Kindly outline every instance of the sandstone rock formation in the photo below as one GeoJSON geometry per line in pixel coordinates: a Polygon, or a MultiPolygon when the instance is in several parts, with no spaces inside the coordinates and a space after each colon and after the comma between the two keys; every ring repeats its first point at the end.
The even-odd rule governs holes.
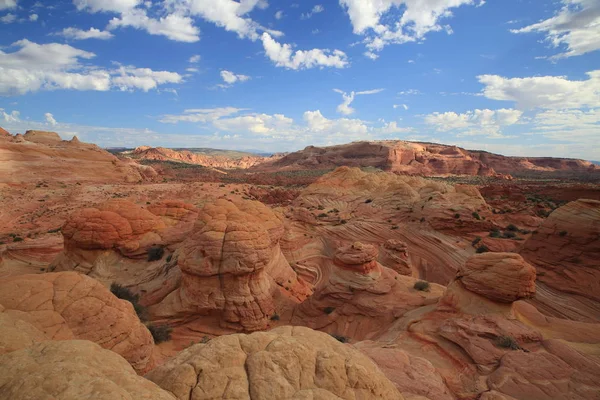
{"type": "Polygon", "coordinates": [[[268,161],[255,167],[260,170],[273,170],[288,169],[292,170],[309,169],[328,169],[341,166],[360,167],[373,167],[388,171],[429,176],[434,175],[459,175],[502,176],[499,174],[522,174],[530,172],[571,172],[580,173],[599,172],[600,168],[587,161],[566,159],[508,157],[480,151],[466,150],[459,147],[428,143],[397,141],[373,141],[369,142],[359,142],[322,148],[310,146],[300,151],[289,154],[278,160],[268,161]]]}
{"type": "Polygon", "coordinates": [[[105,183],[122,182],[139,182],[145,178],[139,171],[148,167],[124,162],[95,145],[74,141],[61,141],[60,137],[55,132],[27,131],[26,135],[7,136],[0,140],[0,183],[22,184],[44,180],[55,182],[101,182],[105,183]]]}
{"type": "MultiPolygon", "coordinates": [[[[551,288],[595,301],[600,303],[600,201],[583,199],[569,203],[557,209],[544,221],[535,234],[526,241],[520,253],[529,262],[535,266],[538,272],[539,281],[551,288]]],[[[597,314],[597,320],[600,321],[600,314],[597,314]]]]}
{"type": "Polygon", "coordinates": [[[39,343],[27,348],[0,355],[0,398],[13,400],[40,399],[72,400],[85,398],[101,400],[128,399],[161,400],[174,400],[173,396],[153,383],[137,375],[127,361],[114,352],[104,349],[92,342],[80,340],[69,340],[56,342],[50,341],[39,343]]]}
{"type": "Polygon", "coordinates": [[[408,251],[408,247],[406,243],[397,239],[387,239],[380,249],[378,262],[394,270],[400,274],[403,275],[411,276],[413,272],[409,259],[408,251]]]}
{"type": "Polygon", "coordinates": [[[170,294],[159,304],[150,309],[155,316],[164,318],[173,317],[187,319],[218,313],[221,326],[236,331],[251,331],[265,329],[275,310],[273,297],[284,284],[293,298],[304,299],[311,290],[299,280],[281,253],[279,241],[283,233],[283,224],[280,216],[259,202],[251,201],[232,202],[223,199],[205,205],[200,211],[193,230],[176,254],[178,267],[182,272],[181,286],[170,294]]]}
{"type": "Polygon", "coordinates": [[[3,312],[6,311],[0,303],[0,355],[6,353],[10,352],[31,346],[35,343],[44,341],[49,339],[43,332],[30,323],[19,318],[9,312],[3,312]]]}
{"type": "Polygon", "coordinates": [[[306,328],[285,326],[266,332],[257,332],[250,335],[237,334],[212,339],[209,343],[193,345],[163,365],[150,372],[146,377],[181,400],[194,399],[198,400],[219,398],[236,399],[352,399],[360,400],[375,399],[402,400],[402,396],[371,360],[350,346],[340,343],[329,335],[306,328]]]}
{"type": "Polygon", "coordinates": [[[535,282],[536,276],[534,267],[525,262],[520,255],[509,253],[485,253],[472,256],[459,270],[456,278],[468,290],[483,296],[494,301],[510,303],[518,300],[532,297],[535,293],[535,282]]]}
{"type": "Polygon", "coordinates": [[[11,136],[10,133],[1,127],[0,128],[0,137],[7,137],[11,136]]]}
{"type": "Polygon", "coordinates": [[[123,356],[137,371],[145,371],[152,366],[153,339],[148,330],[139,320],[130,302],[118,299],[103,286],[92,278],[73,272],[64,272],[39,275],[23,275],[0,279],[0,304],[6,309],[3,313],[25,321],[44,333],[49,339],[56,340],[84,339],[92,341],[123,356]]]}

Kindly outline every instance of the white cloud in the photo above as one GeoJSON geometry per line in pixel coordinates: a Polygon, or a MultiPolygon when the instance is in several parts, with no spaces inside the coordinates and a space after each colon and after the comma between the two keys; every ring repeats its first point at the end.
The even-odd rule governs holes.
{"type": "Polygon", "coordinates": [[[172,114],[163,115],[159,120],[160,122],[165,123],[175,124],[179,122],[202,123],[211,122],[220,118],[235,114],[245,109],[230,107],[223,107],[225,108],[203,109],[186,109],[182,115],[170,115],[172,114]]]}
{"type": "Polygon", "coordinates": [[[33,22],[37,21],[39,17],[38,14],[30,14],[29,17],[29,21],[33,22]]]}
{"type": "Polygon", "coordinates": [[[284,12],[280,10],[275,13],[275,18],[278,20],[282,19],[284,16],[284,12]]]}
{"type": "Polygon", "coordinates": [[[15,22],[17,18],[15,14],[9,13],[1,17],[0,18],[0,22],[5,24],[9,24],[15,22]]]}
{"type": "Polygon", "coordinates": [[[373,60],[375,60],[379,58],[379,55],[375,53],[368,51],[362,54],[366,55],[365,56],[373,60]]]}
{"type": "Polygon", "coordinates": [[[10,45],[18,50],[11,53],[5,53],[0,49],[0,94],[5,95],[21,94],[42,90],[51,90],[64,89],[106,91],[113,87],[130,90],[137,88],[144,90],[148,90],[164,83],[177,83],[182,81],[182,77],[176,73],[164,71],[154,71],[144,68],[124,67],[114,70],[106,70],[91,66],[85,66],[81,64],[81,60],[89,60],[95,57],[94,53],[81,50],[65,44],[51,43],[42,45],[23,39],[10,45]]]}
{"type": "Polygon", "coordinates": [[[164,36],[171,40],[190,43],[200,41],[199,29],[193,25],[193,21],[190,17],[177,13],[169,14],[158,19],[148,17],[146,11],[138,8],[123,12],[120,17],[116,17],[110,20],[107,29],[112,30],[123,27],[132,27],[136,29],[144,30],[152,35],[159,35],[164,36]]]}
{"type": "Polygon", "coordinates": [[[415,130],[413,128],[407,127],[399,127],[395,121],[393,121],[386,124],[381,128],[380,127],[377,131],[383,134],[392,134],[407,133],[412,132],[415,130]]]}
{"type": "Polygon", "coordinates": [[[600,70],[587,72],[589,79],[580,81],[572,80],[562,76],[543,76],[520,78],[507,78],[496,75],[482,75],[477,77],[480,83],[486,85],[482,92],[485,97],[495,100],[514,101],[519,109],[543,108],[552,109],[560,109],[590,107],[600,107],[600,70]]]}
{"type": "Polygon", "coordinates": [[[367,95],[376,94],[381,92],[385,89],[376,89],[372,90],[355,92],[353,91],[349,94],[339,89],[333,89],[337,93],[342,94],[343,101],[337,108],[337,112],[345,115],[349,115],[355,113],[355,109],[349,106],[354,100],[356,95],[367,95]]]}
{"type": "Polygon", "coordinates": [[[537,23],[518,29],[511,30],[512,33],[530,33],[534,32],[546,34],[546,40],[555,48],[566,47],[566,51],[555,55],[551,58],[556,59],[582,55],[600,49],[600,3],[596,0],[562,0],[563,8],[553,17],[537,23]]]}
{"type": "Polygon", "coordinates": [[[250,79],[250,77],[246,75],[238,74],[225,70],[222,70],[220,73],[221,77],[226,84],[231,85],[237,82],[244,82],[250,79]]]}
{"type": "Polygon", "coordinates": [[[523,115],[522,111],[511,109],[501,109],[497,110],[483,109],[483,110],[478,109],[461,114],[453,112],[435,113],[424,116],[425,123],[434,127],[439,132],[443,132],[454,131],[458,137],[467,136],[485,136],[489,138],[507,138],[501,133],[502,128],[519,123],[523,115]]]}
{"type": "Polygon", "coordinates": [[[407,89],[409,90],[397,92],[399,96],[414,95],[418,95],[423,94],[417,89],[407,89]]]}
{"type": "Polygon", "coordinates": [[[324,11],[324,7],[322,5],[318,4],[319,5],[315,5],[310,12],[302,14],[301,17],[303,19],[308,19],[312,17],[312,16],[316,14],[321,13],[324,11]]]}
{"type": "Polygon", "coordinates": [[[100,12],[124,12],[132,9],[141,4],[141,0],[72,0],[77,9],[81,11],[83,10],[88,11],[93,13],[100,12]]]}
{"type": "Polygon", "coordinates": [[[453,32],[448,25],[441,25],[440,21],[452,16],[452,9],[465,5],[482,4],[484,1],[468,0],[339,0],[340,4],[344,7],[348,14],[355,34],[364,35],[368,49],[373,52],[382,50],[385,46],[391,43],[398,43],[415,42],[423,39],[427,33],[445,30],[449,35],[453,32]],[[402,9],[400,19],[394,18],[398,11],[392,9],[402,9]],[[383,24],[382,20],[389,21],[389,24],[383,24]]]}
{"type": "Polygon", "coordinates": [[[148,91],[156,88],[160,85],[170,83],[180,83],[183,79],[178,73],[166,71],[154,71],[148,68],[137,68],[130,66],[122,66],[115,72],[117,73],[112,79],[112,83],[121,90],[129,90],[140,89],[147,92],[148,91]]]}
{"type": "Polygon", "coordinates": [[[269,115],[265,114],[254,114],[249,115],[223,119],[218,119],[213,122],[214,127],[220,130],[235,132],[246,131],[256,134],[267,135],[265,134],[281,136],[282,135],[293,134],[292,129],[293,119],[284,116],[280,114],[269,115]]]}
{"type": "Polygon", "coordinates": [[[21,112],[14,110],[9,114],[4,111],[4,109],[0,108],[1,115],[5,123],[16,123],[20,122],[20,113],[21,112]]]}
{"type": "Polygon", "coordinates": [[[343,68],[348,65],[347,57],[345,53],[339,50],[331,50],[314,49],[306,51],[298,50],[294,52],[291,45],[287,44],[281,44],[274,40],[268,32],[262,33],[262,40],[265,53],[270,60],[274,62],[276,66],[289,68],[293,70],[318,67],[328,67],[343,68]]]}
{"type": "Polygon", "coordinates": [[[194,55],[190,57],[188,61],[190,62],[188,63],[197,63],[201,60],[201,56],[199,55],[194,55]]]}
{"type": "Polygon", "coordinates": [[[46,113],[44,114],[46,122],[50,125],[55,126],[57,125],[57,122],[52,113],[46,113]]]}
{"type": "Polygon", "coordinates": [[[593,148],[598,148],[598,143],[600,128],[600,109],[592,109],[587,111],[579,110],[547,110],[539,113],[535,116],[533,132],[544,136],[550,139],[565,142],[571,142],[579,144],[586,144],[593,148]]]}
{"type": "Polygon", "coordinates": [[[0,10],[10,9],[18,7],[17,6],[17,0],[0,0],[0,10]]]}
{"type": "Polygon", "coordinates": [[[98,39],[102,40],[106,40],[114,37],[114,35],[107,31],[102,31],[96,28],[91,28],[87,31],[72,27],[69,27],[56,34],[64,37],[68,39],[77,40],[98,39]]]}
{"type": "Polygon", "coordinates": [[[395,109],[399,108],[403,108],[404,110],[408,110],[409,108],[406,104],[402,104],[398,105],[399,104],[394,104],[393,107],[395,109]]]}
{"type": "Polygon", "coordinates": [[[186,72],[195,73],[199,72],[199,69],[198,68],[188,67],[190,68],[186,68],[186,72]]]}

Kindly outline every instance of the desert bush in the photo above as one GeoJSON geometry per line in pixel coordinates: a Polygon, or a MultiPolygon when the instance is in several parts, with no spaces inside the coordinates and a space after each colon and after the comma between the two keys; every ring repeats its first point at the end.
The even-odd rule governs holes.
{"type": "Polygon", "coordinates": [[[506,229],[509,231],[515,232],[519,231],[518,227],[513,224],[509,224],[511,225],[508,225],[506,229]]]}
{"type": "Polygon", "coordinates": [[[482,239],[482,238],[478,236],[479,237],[477,237],[472,241],[472,245],[474,246],[478,244],[482,239]]]}
{"type": "Polygon", "coordinates": [[[270,320],[274,321],[278,321],[280,320],[280,316],[276,313],[271,316],[270,320]]]}
{"type": "Polygon", "coordinates": [[[148,262],[155,261],[162,259],[162,258],[164,254],[164,248],[159,246],[153,246],[155,247],[151,247],[148,251],[148,262]]]}
{"type": "Polygon", "coordinates": [[[110,285],[110,290],[117,298],[128,301],[133,305],[134,310],[141,321],[146,321],[146,311],[145,307],[139,304],[139,295],[133,293],[130,289],[118,284],[114,282],[110,285]]]}
{"type": "Polygon", "coordinates": [[[460,214],[459,213],[455,213],[454,216],[455,219],[459,219],[460,218],[460,214]]]}
{"type": "Polygon", "coordinates": [[[324,210],[324,206],[320,205],[318,205],[317,209],[320,210],[324,210]]]}
{"type": "Polygon", "coordinates": [[[481,220],[481,219],[480,215],[476,212],[473,212],[472,215],[475,219],[480,220],[481,220]]]}
{"type": "Polygon", "coordinates": [[[429,282],[425,281],[418,281],[414,284],[413,288],[419,291],[428,291],[430,287],[430,286],[429,282]]]}
{"type": "Polygon", "coordinates": [[[320,218],[328,217],[327,216],[327,214],[325,213],[321,213],[317,216],[320,218]]]}
{"type": "Polygon", "coordinates": [[[172,254],[171,254],[167,256],[166,261],[166,262],[170,262],[172,259],[172,254]]]}
{"type": "Polygon", "coordinates": [[[495,228],[491,230],[489,236],[493,238],[497,238],[501,237],[501,234],[499,230],[495,228]]]}
{"type": "Polygon", "coordinates": [[[564,230],[559,232],[559,236],[563,237],[567,235],[568,232],[564,230]]]}
{"type": "Polygon", "coordinates": [[[340,219],[340,224],[345,224],[348,222],[346,220],[342,219],[341,221],[340,219]]]}
{"type": "Polygon", "coordinates": [[[495,341],[495,345],[498,347],[507,349],[516,350],[520,349],[520,347],[514,338],[510,336],[498,336],[495,341]]]}
{"type": "Polygon", "coordinates": [[[476,253],[480,254],[482,253],[489,252],[489,248],[487,246],[483,245],[476,249],[476,253]]]}
{"type": "Polygon", "coordinates": [[[331,334],[331,336],[337,340],[342,343],[346,343],[350,340],[347,337],[335,334],[331,334]]]}
{"type": "Polygon", "coordinates": [[[327,314],[331,314],[331,313],[336,310],[335,309],[334,307],[325,307],[323,311],[327,314]]]}
{"type": "Polygon", "coordinates": [[[150,324],[147,327],[151,334],[153,338],[155,343],[157,344],[171,340],[171,335],[172,329],[167,325],[155,325],[150,324]]]}
{"type": "Polygon", "coordinates": [[[20,242],[24,240],[24,239],[18,236],[16,236],[13,238],[13,242],[20,242]]]}
{"type": "Polygon", "coordinates": [[[507,239],[511,238],[515,238],[516,236],[516,234],[512,231],[505,231],[503,234],[503,238],[507,238],[507,239]]]}
{"type": "Polygon", "coordinates": [[[370,199],[365,200],[365,204],[366,202],[367,204],[372,202],[374,200],[370,199]]]}

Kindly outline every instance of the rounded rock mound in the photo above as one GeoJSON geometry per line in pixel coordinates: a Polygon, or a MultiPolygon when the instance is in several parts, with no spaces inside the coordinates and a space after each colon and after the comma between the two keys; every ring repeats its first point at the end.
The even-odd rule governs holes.
{"type": "Polygon", "coordinates": [[[222,398],[234,400],[251,399],[316,399],[323,400],[348,399],[359,400],[376,399],[403,400],[402,395],[371,360],[353,347],[339,342],[327,334],[302,327],[283,326],[268,332],[256,332],[250,335],[238,334],[218,337],[205,344],[197,344],[188,348],[171,360],[145,376],[180,399],[204,400],[222,398]]]}
{"type": "Polygon", "coordinates": [[[105,287],[96,280],[74,272],[63,272],[38,275],[21,275],[0,279],[0,305],[5,308],[4,314],[11,315],[32,325],[52,340],[60,340],[83,339],[92,341],[123,356],[138,371],[146,371],[152,366],[153,340],[149,331],[139,320],[131,303],[117,298],[105,287]]]}
{"type": "Polygon", "coordinates": [[[520,299],[531,298],[535,293],[535,285],[536,273],[535,268],[526,262],[520,255],[512,253],[484,253],[471,256],[457,273],[456,280],[461,282],[466,289],[494,301],[506,303],[511,303],[520,299]]]}
{"type": "Polygon", "coordinates": [[[174,400],[174,397],[151,382],[137,375],[128,362],[114,352],[103,349],[98,345],[88,341],[70,340],[57,342],[49,341],[36,344],[28,348],[0,355],[0,398],[14,400],[37,399],[70,400],[82,399],[111,400],[117,399],[174,400]]]}

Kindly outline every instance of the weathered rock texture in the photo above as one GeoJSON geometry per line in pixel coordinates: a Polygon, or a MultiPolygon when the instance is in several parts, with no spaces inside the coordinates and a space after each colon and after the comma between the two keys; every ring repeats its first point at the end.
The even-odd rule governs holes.
{"type": "Polygon", "coordinates": [[[534,235],[526,241],[520,253],[525,259],[536,267],[538,271],[539,280],[546,285],[559,291],[573,294],[600,302],[600,201],[582,199],[570,203],[555,210],[543,223],[534,235]]]}
{"type": "Polygon", "coordinates": [[[520,255],[511,253],[485,253],[472,256],[459,270],[456,279],[460,281],[466,289],[494,301],[511,303],[517,300],[533,297],[535,293],[535,281],[536,277],[535,268],[526,262],[520,255]]]}
{"type": "Polygon", "coordinates": [[[424,175],[474,175],[487,176],[500,174],[520,174],[532,171],[563,171],[583,173],[600,171],[599,167],[587,161],[568,159],[508,157],[480,151],[466,150],[458,147],[437,144],[399,141],[375,141],[371,142],[359,142],[322,148],[310,146],[300,151],[289,154],[278,160],[263,163],[256,167],[262,170],[285,169],[327,169],[345,165],[353,167],[375,167],[388,171],[424,175]]]}
{"type": "Polygon", "coordinates": [[[144,180],[148,173],[152,174],[149,168],[135,163],[126,163],[95,145],[74,141],[62,141],[59,135],[53,132],[29,131],[24,135],[8,136],[0,135],[0,183],[21,184],[45,180],[52,182],[100,182],[104,183],[125,182],[138,182],[144,180]]]}
{"type": "Polygon", "coordinates": [[[156,316],[190,318],[201,315],[219,315],[221,326],[235,330],[252,331],[265,329],[271,316],[275,314],[274,295],[283,284],[290,290],[290,294],[303,300],[310,291],[297,277],[281,253],[279,241],[283,233],[282,217],[261,203],[253,201],[242,201],[234,202],[221,199],[205,205],[200,211],[192,232],[182,244],[177,254],[177,264],[182,273],[181,286],[171,293],[160,304],[150,309],[156,316]]]}
{"type": "Polygon", "coordinates": [[[5,311],[4,307],[0,304],[0,354],[10,352],[31,346],[35,343],[47,340],[49,339],[43,332],[30,323],[19,318],[9,312],[3,312],[5,311]]]}
{"type": "Polygon", "coordinates": [[[257,399],[340,399],[356,400],[379,399],[402,400],[402,396],[371,360],[350,346],[340,343],[329,335],[306,328],[285,326],[266,332],[257,332],[250,335],[237,334],[216,338],[205,344],[196,344],[183,351],[170,361],[150,372],[146,377],[182,400],[193,399],[197,400],[223,398],[234,400],[257,399]]]}
{"type": "Polygon", "coordinates": [[[0,355],[0,398],[14,400],[38,399],[73,400],[85,399],[106,400],[174,400],[173,396],[153,383],[137,375],[133,368],[118,354],[104,349],[92,342],[80,340],[70,340],[57,342],[49,341],[36,344],[28,348],[0,355]]]}
{"type": "Polygon", "coordinates": [[[57,340],[83,339],[92,341],[123,356],[138,371],[145,371],[152,366],[153,339],[147,328],[139,321],[131,303],[117,298],[101,284],[92,278],[73,272],[64,272],[39,275],[23,275],[0,279],[0,303],[5,309],[4,313],[29,323],[45,334],[49,339],[57,340]]]}

